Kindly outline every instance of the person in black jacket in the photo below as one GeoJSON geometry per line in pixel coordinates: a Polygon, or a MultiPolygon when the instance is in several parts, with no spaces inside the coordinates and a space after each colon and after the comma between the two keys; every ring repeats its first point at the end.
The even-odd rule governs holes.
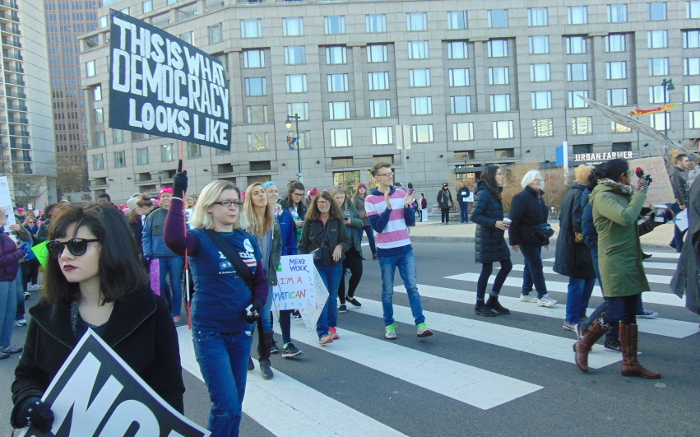
{"type": "Polygon", "coordinates": [[[541,253],[542,246],[548,251],[549,239],[542,239],[538,237],[536,227],[547,222],[548,209],[543,199],[544,178],[538,170],[531,170],[526,173],[521,182],[523,190],[512,199],[509,217],[512,221],[509,230],[509,241],[512,249],[516,252],[522,250],[525,264],[523,278],[523,283],[520,301],[525,302],[536,303],[540,306],[549,307],[556,305],[557,301],[548,296],[545,283],[541,253]],[[533,283],[538,293],[537,297],[531,295],[533,283]]]}
{"type": "Polygon", "coordinates": [[[497,314],[510,314],[509,310],[503,307],[498,300],[500,290],[512,267],[509,249],[504,237],[504,231],[508,229],[509,223],[505,221],[501,196],[504,180],[501,168],[494,165],[489,165],[484,168],[481,179],[476,186],[475,195],[471,216],[472,221],[477,224],[475,236],[475,261],[482,264],[482,269],[477,285],[477,299],[475,309],[476,315],[491,317],[497,314]],[[484,303],[485,292],[489,278],[493,270],[493,264],[498,261],[501,267],[497,275],[488,301],[484,303]]]}
{"type": "Polygon", "coordinates": [[[593,266],[590,250],[583,240],[582,226],[583,210],[581,200],[593,166],[581,165],[576,168],[574,182],[562,201],[560,217],[560,229],[557,240],[553,270],[557,273],[569,277],[566,311],[566,316],[563,327],[564,330],[575,332],[577,323],[586,320],[586,311],[595,282],[596,276],[593,266]]]}
{"type": "Polygon", "coordinates": [[[441,210],[441,219],[443,224],[448,225],[449,223],[449,211],[454,205],[451,193],[449,190],[448,183],[443,183],[442,189],[439,192],[437,196],[437,200],[439,207],[441,210]]]}
{"type": "Polygon", "coordinates": [[[139,263],[137,248],[128,225],[121,212],[109,205],[84,204],[68,207],[54,216],[47,247],[51,256],[45,269],[44,298],[29,311],[32,316],[23,354],[15,372],[16,378],[12,385],[12,398],[14,406],[11,416],[12,427],[19,428],[32,424],[44,432],[49,431],[53,422],[53,413],[40,399],[59,369],[88,328],[97,334],[158,394],[175,409],[182,413],[184,388],[177,335],[166,302],[152,293],[148,285],[148,277],[139,263]]]}

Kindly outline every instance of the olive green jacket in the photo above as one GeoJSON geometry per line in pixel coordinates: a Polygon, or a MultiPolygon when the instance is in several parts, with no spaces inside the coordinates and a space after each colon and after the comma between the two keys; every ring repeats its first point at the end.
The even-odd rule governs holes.
{"type": "Polygon", "coordinates": [[[609,180],[599,182],[590,196],[589,201],[593,208],[593,220],[598,236],[598,245],[599,267],[605,297],[619,297],[635,295],[650,290],[642,263],[642,252],[637,223],[639,215],[646,199],[646,193],[639,190],[630,195],[624,187],[609,180]]]}

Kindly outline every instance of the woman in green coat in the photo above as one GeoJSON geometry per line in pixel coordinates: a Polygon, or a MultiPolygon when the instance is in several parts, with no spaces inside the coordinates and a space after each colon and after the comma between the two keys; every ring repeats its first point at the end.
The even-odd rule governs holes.
{"type": "Polygon", "coordinates": [[[638,218],[645,201],[647,188],[651,180],[640,178],[636,191],[630,184],[631,173],[627,160],[617,159],[602,164],[595,170],[598,182],[589,199],[593,209],[593,220],[598,236],[599,266],[604,293],[608,300],[608,311],[593,322],[586,333],[574,346],[577,366],[584,372],[589,372],[587,358],[593,344],[599,339],[615,324],[619,323],[620,333],[620,345],[623,353],[622,376],[635,376],[652,379],[660,379],[660,374],[645,369],[637,360],[638,328],[636,324],[637,303],[640,293],[650,289],[642,263],[642,252],[637,224],[638,218]]]}

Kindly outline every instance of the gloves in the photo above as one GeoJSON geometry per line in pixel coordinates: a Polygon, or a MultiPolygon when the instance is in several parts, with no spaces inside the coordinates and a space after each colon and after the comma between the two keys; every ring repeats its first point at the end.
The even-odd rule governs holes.
{"type": "Polygon", "coordinates": [[[184,197],[184,193],[186,192],[188,185],[187,170],[177,173],[173,177],[173,196],[178,197],[184,197]]]}
{"type": "Polygon", "coordinates": [[[263,301],[259,298],[254,298],[252,304],[251,313],[244,311],[244,317],[247,323],[251,324],[255,323],[260,312],[263,306],[263,301]]]}
{"type": "Polygon", "coordinates": [[[651,184],[652,180],[651,176],[647,175],[646,175],[641,178],[639,178],[637,188],[638,191],[642,191],[646,193],[649,185],[651,184]]]}
{"type": "Polygon", "coordinates": [[[15,424],[18,427],[33,426],[43,433],[48,433],[50,430],[54,420],[54,416],[49,406],[41,401],[39,397],[33,397],[24,401],[23,407],[19,409],[17,414],[21,417],[16,417],[15,424]]]}
{"type": "Polygon", "coordinates": [[[264,304],[261,298],[254,298],[252,304],[252,310],[259,313],[262,308],[264,304]]]}

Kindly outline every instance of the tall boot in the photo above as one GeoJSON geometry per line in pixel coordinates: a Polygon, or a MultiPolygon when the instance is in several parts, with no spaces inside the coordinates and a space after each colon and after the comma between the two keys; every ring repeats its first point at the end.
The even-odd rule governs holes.
{"type": "Polygon", "coordinates": [[[271,368],[270,357],[270,348],[273,342],[273,332],[264,332],[264,343],[259,342],[258,345],[259,363],[261,372],[264,379],[272,379],[274,375],[271,368]]]}
{"type": "Polygon", "coordinates": [[[662,377],[659,373],[649,371],[640,364],[637,359],[638,335],[638,326],[635,324],[626,324],[620,323],[620,343],[622,350],[623,359],[622,363],[621,372],[623,376],[640,377],[650,379],[658,379],[662,377]]]}
{"type": "Polygon", "coordinates": [[[600,317],[593,322],[582,338],[575,343],[573,347],[575,354],[575,360],[578,367],[585,373],[589,373],[588,360],[588,355],[594,345],[611,327],[600,317]]]}

